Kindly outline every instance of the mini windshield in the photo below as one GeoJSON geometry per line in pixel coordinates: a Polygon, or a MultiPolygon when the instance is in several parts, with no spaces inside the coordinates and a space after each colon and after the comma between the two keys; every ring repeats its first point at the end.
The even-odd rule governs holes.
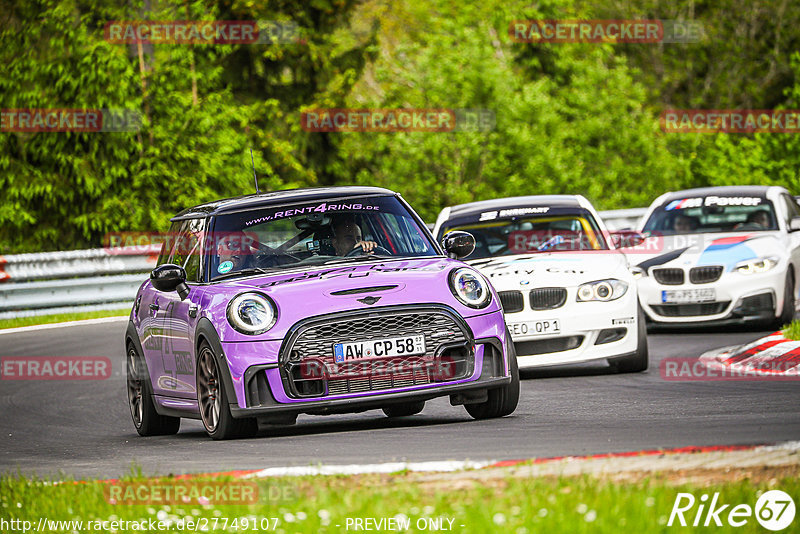
{"type": "Polygon", "coordinates": [[[767,231],[778,230],[773,204],[764,197],[729,197],[707,196],[705,197],[685,198],[668,201],[654,211],[648,219],[643,229],[647,233],[659,235],[767,231]]]}
{"type": "Polygon", "coordinates": [[[448,221],[443,229],[442,236],[452,231],[457,230],[469,232],[475,237],[476,245],[475,251],[465,259],[469,260],[520,254],[531,254],[547,252],[606,250],[608,247],[593,216],[586,209],[572,208],[549,209],[544,215],[515,217],[504,219],[496,218],[487,222],[463,220],[448,221]]]}
{"type": "Polygon", "coordinates": [[[302,265],[329,264],[383,258],[432,256],[438,254],[415,219],[398,199],[392,196],[353,198],[331,202],[320,201],[286,206],[276,206],[216,216],[213,230],[214,240],[208,240],[210,280],[231,276],[238,273],[266,271],[302,265]]]}

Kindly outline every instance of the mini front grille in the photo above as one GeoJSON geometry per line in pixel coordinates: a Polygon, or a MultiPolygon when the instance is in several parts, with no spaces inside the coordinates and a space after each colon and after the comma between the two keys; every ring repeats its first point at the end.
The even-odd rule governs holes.
{"type": "Polygon", "coordinates": [[[723,266],[704,266],[700,267],[695,267],[690,270],[689,279],[694,284],[702,284],[715,282],[720,278],[723,272],[723,266]]]}
{"type": "Polygon", "coordinates": [[[550,288],[538,288],[531,290],[529,295],[530,305],[533,310],[543,310],[559,308],[564,305],[567,297],[567,292],[565,288],[548,287],[550,288]]]}
{"type": "Polygon", "coordinates": [[[474,358],[471,336],[464,322],[443,308],[394,308],[361,313],[322,317],[304,321],[294,328],[281,354],[281,372],[289,395],[296,398],[393,389],[462,378],[471,374],[474,358]],[[424,333],[426,353],[420,355],[365,359],[336,364],[334,356],[334,344],[396,337],[424,333]]]}
{"type": "Polygon", "coordinates": [[[500,291],[498,293],[503,309],[504,313],[514,313],[522,311],[524,306],[524,299],[522,293],[519,291],[511,290],[513,291],[500,291]]]}
{"type": "Polygon", "coordinates": [[[684,271],[679,268],[660,268],[658,269],[653,269],[653,275],[657,282],[666,285],[679,285],[684,283],[684,271]]]}
{"type": "Polygon", "coordinates": [[[693,304],[671,304],[653,305],[651,306],[658,315],[666,317],[679,317],[702,316],[713,315],[721,313],[728,307],[730,301],[724,302],[699,303],[693,304]]]}

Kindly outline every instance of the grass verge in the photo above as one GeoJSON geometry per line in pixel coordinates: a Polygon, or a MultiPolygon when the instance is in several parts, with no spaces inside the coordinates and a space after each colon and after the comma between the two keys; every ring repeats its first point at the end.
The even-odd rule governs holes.
{"type": "Polygon", "coordinates": [[[120,316],[127,316],[130,312],[130,307],[125,309],[109,310],[58,314],[7,319],[0,320],[0,329],[4,329],[44,324],[48,324],[89,319],[120,316]]]}
{"type": "Polygon", "coordinates": [[[721,516],[723,527],[710,526],[716,532],[764,532],[754,516],[737,529],[726,524],[728,510],[741,503],[754,508],[761,492],[777,488],[797,498],[800,493],[800,481],[796,475],[757,481],[751,479],[677,485],[662,474],[623,482],[589,476],[521,478],[504,476],[484,486],[457,479],[445,487],[418,484],[414,474],[384,475],[270,478],[252,482],[222,478],[196,478],[180,481],[173,478],[149,479],[134,476],[112,484],[99,482],[80,483],[47,481],[5,476],[0,479],[0,519],[29,521],[17,524],[34,530],[43,523],[47,532],[91,532],[103,530],[101,521],[148,521],[145,529],[118,524],[117,531],[158,531],[157,520],[171,531],[286,532],[344,532],[362,530],[368,518],[377,522],[391,518],[395,523],[369,523],[373,530],[398,531],[446,530],[456,532],[508,532],[522,534],[538,532],[707,532],[710,527],[703,527],[704,513],[699,527],[691,527],[703,493],[711,497],[719,491],[718,505],[731,504],[721,516]],[[161,496],[185,483],[198,488],[223,486],[234,496],[234,488],[257,483],[256,504],[199,504],[188,498],[173,504],[148,501],[158,487],[161,496]],[[666,525],[679,492],[692,493],[698,501],[685,515],[688,527],[666,525]],[[143,504],[112,503],[112,490],[121,500],[123,495],[145,497],[143,504]]]}
{"type": "Polygon", "coordinates": [[[795,340],[795,341],[800,340],[800,321],[794,320],[789,324],[785,326],[782,331],[784,336],[788,339],[795,340]]]}

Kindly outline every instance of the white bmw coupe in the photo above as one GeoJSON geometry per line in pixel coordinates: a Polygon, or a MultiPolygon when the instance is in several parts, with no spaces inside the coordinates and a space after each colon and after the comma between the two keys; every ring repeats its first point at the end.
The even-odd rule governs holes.
{"type": "Polygon", "coordinates": [[[654,324],[707,325],[758,323],[778,327],[793,320],[797,295],[798,268],[800,264],[800,206],[785,188],[774,186],[730,186],[687,190],[667,193],[655,200],[642,220],[640,231],[648,238],[633,250],[640,253],[629,255],[638,283],[641,302],[648,317],[654,324]]]}
{"type": "MultiPolygon", "coordinates": [[[[582,196],[548,195],[507,198],[477,202],[445,208],[439,215],[433,232],[439,241],[452,231],[467,231],[475,237],[476,249],[464,259],[485,276],[498,292],[517,355],[520,369],[585,362],[592,360],[606,360],[622,372],[639,372],[648,368],[648,350],[644,315],[638,303],[636,283],[625,256],[616,248],[615,239],[609,234],[592,205],[582,196]]],[[[629,245],[637,244],[636,236],[629,245]]]]}

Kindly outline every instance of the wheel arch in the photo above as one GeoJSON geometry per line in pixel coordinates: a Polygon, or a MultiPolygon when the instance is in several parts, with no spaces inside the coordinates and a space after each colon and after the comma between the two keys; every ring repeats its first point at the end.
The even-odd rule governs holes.
{"type": "Polygon", "coordinates": [[[219,336],[214,326],[208,318],[204,317],[199,320],[195,332],[194,349],[195,377],[197,372],[197,365],[199,357],[200,347],[203,341],[207,342],[214,353],[221,376],[228,395],[229,403],[232,407],[239,407],[238,399],[231,374],[230,368],[227,362],[219,336]]]}

